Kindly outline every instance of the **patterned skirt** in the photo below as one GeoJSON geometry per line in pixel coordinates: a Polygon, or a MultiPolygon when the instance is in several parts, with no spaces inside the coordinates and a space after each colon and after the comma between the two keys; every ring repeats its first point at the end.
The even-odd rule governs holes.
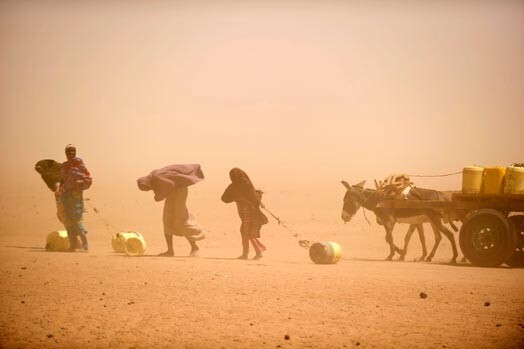
{"type": "Polygon", "coordinates": [[[82,191],[66,191],[61,194],[60,199],[63,208],[58,207],[58,212],[62,217],[62,222],[68,231],[85,231],[82,221],[83,221],[84,203],[83,198],[82,191]],[[61,213],[61,208],[63,210],[61,213]]]}
{"type": "Polygon", "coordinates": [[[245,201],[236,201],[239,216],[241,220],[241,224],[240,231],[242,235],[251,238],[260,238],[260,231],[262,224],[258,211],[251,205],[245,201]]]}

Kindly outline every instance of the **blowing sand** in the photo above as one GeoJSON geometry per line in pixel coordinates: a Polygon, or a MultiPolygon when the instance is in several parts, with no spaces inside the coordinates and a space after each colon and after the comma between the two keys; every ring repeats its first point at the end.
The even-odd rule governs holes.
{"type": "MultiPolygon", "coordinates": [[[[262,241],[269,248],[262,260],[235,260],[240,253],[239,221],[234,207],[221,204],[216,197],[205,197],[203,189],[190,192],[189,207],[208,230],[208,238],[200,243],[200,257],[188,258],[189,246],[183,239],[175,239],[175,258],[155,257],[166,249],[161,232],[161,204],[154,204],[150,196],[139,193],[111,192],[104,197],[95,189],[85,195],[91,198],[85,218],[90,246],[89,253],[60,253],[44,251],[45,237],[49,232],[61,228],[55,217],[51,193],[42,188],[31,195],[11,194],[0,197],[0,307],[0,347],[5,348],[158,348],[335,348],[353,347],[372,348],[520,348],[524,346],[524,270],[503,267],[490,269],[473,267],[469,264],[446,265],[451,256],[450,243],[444,239],[433,263],[413,262],[421,253],[418,237],[414,236],[405,262],[387,262],[382,260],[388,252],[383,230],[368,211],[369,226],[360,212],[352,222],[344,225],[339,217],[342,189],[316,205],[306,194],[284,192],[266,196],[266,204],[286,218],[290,228],[304,238],[320,241],[337,241],[343,248],[343,258],[337,265],[315,265],[309,260],[308,251],[300,247],[292,234],[272,221],[262,229],[262,241]],[[148,244],[145,257],[130,257],[112,252],[110,235],[117,231],[106,227],[103,219],[111,224],[142,232],[148,244]],[[100,216],[91,208],[97,206],[100,216]]],[[[396,228],[395,239],[401,244],[407,225],[396,228]]],[[[428,225],[426,236],[428,247],[434,242],[428,225]]]]}

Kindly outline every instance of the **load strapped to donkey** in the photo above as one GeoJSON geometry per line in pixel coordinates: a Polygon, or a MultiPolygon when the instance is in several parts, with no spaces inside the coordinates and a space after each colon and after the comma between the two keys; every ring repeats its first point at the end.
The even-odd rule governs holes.
{"type": "Polygon", "coordinates": [[[459,236],[460,247],[466,259],[476,266],[487,267],[495,267],[504,263],[513,267],[524,267],[524,167],[521,163],[506,167],[490,167],[484,168],[472,166],[464,168],[462,192],[452,193],[450,201],[435,200],[406,200],[402,197],[394,196],[381,202],[379,206],[385,209],[431,209],[447,213],[450,221],[457,220],[462,221],[459,236]]]}

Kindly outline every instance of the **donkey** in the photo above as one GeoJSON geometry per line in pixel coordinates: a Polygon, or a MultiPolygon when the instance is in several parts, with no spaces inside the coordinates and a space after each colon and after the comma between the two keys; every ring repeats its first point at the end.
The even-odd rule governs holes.
{"type": "MultiPolygon", "coordinates": [[[[350,221],[351,219],[361,207],[373,211],[377,219],[377,223],[384,226],[386,233],[385,238],[390,247],[390,253],[386,259],[391,261],[396,251],[400,254],[402,259],[406,252],[396,246],[393,241],[393,228],[396,223],[407,223],[415,225],[427,222],[431,224],[435,234],[435,243],[430,254],[425,261],[431,261],[441,240],[441,232],[450,240],[453,251],[453,256],[450,263],[455,264],[458,254],[456,244],[453,233],[443,224],[443,214],[434,209],[418,208],[386,208],[377,206],[385,200],[384,193],[380,191],[369,189],[364,189],[365,180],[357,185],[350,186],[346,181],[341,181],[346,189],[341,217],[344,222],[350,221]]],[[[448,199],[445,194],[434,190],[415,188],[406,200],[434,200],[447,201],[448,199]]]]}

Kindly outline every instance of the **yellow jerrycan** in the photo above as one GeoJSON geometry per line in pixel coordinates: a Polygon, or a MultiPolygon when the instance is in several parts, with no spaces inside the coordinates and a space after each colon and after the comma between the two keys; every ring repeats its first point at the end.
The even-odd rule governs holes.
{"type": "Polygon", "coordinates": [[[487,167],[484,169],[483,192],[485,194],[501,194],[503,191],[503,186],[506,169],[505,167],[487,167]]]}
{"type": "Polygon", "coordinates": [[[462,175],[462,193],[469,194],[477,194],[481,192],[482,188],[484,169],[483,167],[475,166],[468,166],[463,168],[462,175]]]}
{"type": "MultiPolygon", "coordinates": [[[[46,239],[46,243],[45,247],[46,251],[63,252],[70,250],[70,242],[68,236],[67,230],[60,230],[58,231],[54,231],[49,234],[46,239]]],[[[81,244],[79,237],[77,237],[77,246],[80,246],[81,244]]]]}
{"type": "Polygon", "coordinates": [[[524,195],[524,167],[514,166],[510,166],[506,168],[506,171],[504,189],[504,194],[511,194],[524,195]]]}
{"type": "Polygon", "coordinates": [[[112,236],[112,240],[111,241],[114,252],[120,253],[124,253],[125,251],[125,238],[120,234],[126,234],[124,233],[117,233],[112,236]]]}
{"type": "Polygon", "coordinates": [[[125,253],[131,256],[137,256],[141,255],[145,252],[146,248],[146,243],[144,238],[139,232],[122,232],[115,234],[112,238],[112,246],[115,252],[120,253],[125,253]]]}
{"type": "Polygon", "coordinates": [[[339,244],[332,242],[316,242],[311,245],[309,249],[309,254],[310,258],[314,263],[319,264],[334,264],[338,262],[341,258],[342,254],[342,250],[339,244]]]}

